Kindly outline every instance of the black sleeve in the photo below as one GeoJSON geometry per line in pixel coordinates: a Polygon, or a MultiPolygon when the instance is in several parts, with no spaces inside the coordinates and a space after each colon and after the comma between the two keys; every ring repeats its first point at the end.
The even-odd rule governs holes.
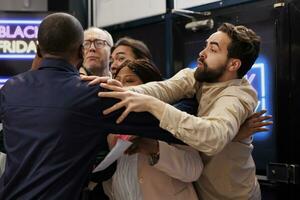
{"type": "MultiPolygon", "coordinates": [[[[143,137],[155,139],[171,143],[183,144],[183,142],[175,137],[174,135],[163,129],[159,127],[159,121],[151,114],[147,112],[138,112],[140,113],[134,112],[130,113],[127,117],[122,123],[118,124],[115,123],[116,119],[120,116],[124,109],[120,109],[108,115],[103,115],[101,111],[101,117],[104,122],[105,129],[110,133],[123,134],[137,135],[143,137]]],[[[108,108],[115,104],[117,101],[116,99],[108,98],[101,98],[102,108],[104,109],[108,108]]],[[[182,103],[180,109],[185,108],[191,108],[188,106],[182,106],[182,103]]],[[[190,104],[193,105],[195,104],[190,104]]]]}
{"type": "Polygon", "coordinates": [[[4,137],[3,130],[4,129],[0,130],[0,152],[6,153],[6,151],[4,145],[4,137]]]}

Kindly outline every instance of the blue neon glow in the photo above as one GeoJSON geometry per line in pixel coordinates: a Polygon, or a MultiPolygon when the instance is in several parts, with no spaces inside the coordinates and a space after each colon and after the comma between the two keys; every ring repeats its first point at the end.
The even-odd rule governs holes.
{"type": "MultiPolygon", "coordinates": [[[[272,90],[273,89],[269,86],[272,86],[272,81],[271,76],[269,72],[269,66],[267,61],[261,54],[257,60],[257,61],[252,67],[249,71],[246,76],[247,77],[249,81],[257,91],[258,97],[258,104],[256,110],[259,111],[263,109],[266,109],[268,114],[272,115],[273,111],[272,90]]],[[[270,130],[268,131],[256,133],[254,136],[254,141],[262,141],[267,139],[271,136],[272,132],[272,126],[267,126],[270,130]]]]}
{"type": "Polygon", "coordinates": [[[0,76],[0,88],[2,88],[2,87],[9,78],[10,77],[4,76],[0,76]]]}
{"type": "Polygon", "coordinates": [[[188,68],[189,68],[193,69],[197,67],[197,61],[192,61],[188,64],[188,68]]]}
{"type": "Polygon", "coordinates": [[[0,77],[0,84],[3,84],[10,78],[6,77],[8,78],[4,78],[0,77]]]}
{"type": "Polygon", "coordinates": [[[266,109],[265,99],[266,97],[266,92],[265,86],[266,88],[265,81],[266,77],[265,76],[265,64],[263,63],[255,63],[252,67],[252,69],[247,73],[246,77],[250,83],[254,86],[259,94],[257,95],[260,97],[256,110],[259,108],[262,109],[266,109]],[[256,77],[260,77],[259,84],[255,85],[254,81],[256,77]],[[256,70],[257,68],[258,70],[258,71],[256,70]]]}
{"type": "Polygon", "coordinates": [[[0,20],[0,24],[40,24],[42,20],[10,20],[6,19],[8,20],[0,20]]]}

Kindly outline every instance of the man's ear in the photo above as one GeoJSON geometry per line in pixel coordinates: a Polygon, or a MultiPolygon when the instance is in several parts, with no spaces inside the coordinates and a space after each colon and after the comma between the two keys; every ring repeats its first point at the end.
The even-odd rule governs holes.
{"type": "Polygon", "coordinates": [[[37,52],[37,56],[41,58],[42,58],[41,50],[39,45],[36,46],[37,52]]]}
{"type": "Polygon", "coordinates": [[[228,67],[228,71],[233,72],[239,71],[238,70],[241,66],[241,60],[236,58],[230,58],[228,67]]]}

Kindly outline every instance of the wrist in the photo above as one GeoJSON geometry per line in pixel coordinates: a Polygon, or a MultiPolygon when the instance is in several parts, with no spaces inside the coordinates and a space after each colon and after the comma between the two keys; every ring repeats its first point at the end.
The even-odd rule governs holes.
{"type": "Polygon", "coordinates": [[[166,104],[165,102],[161,101],[160,100],[153,97],[151,97],[151,103],[146,104],[148,105],[148,111],[152,114],[159,120],[161,119],[165,108],[166,104]]]}

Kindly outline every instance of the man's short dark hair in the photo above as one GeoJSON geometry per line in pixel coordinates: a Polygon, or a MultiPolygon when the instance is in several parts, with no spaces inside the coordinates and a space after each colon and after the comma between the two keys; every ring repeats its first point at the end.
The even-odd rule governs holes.
{"type": "Polygon", "coordinates": [[[260,37],[252,30],[244,26],[235,26],[229,23],[223,23],[217,30],[225,33],[231,38],[231,42],[229,46],[228,47],[228,58],[236,58],[241,60],[241,66],[238,71],[238,77],[241,78],[249,71],[257,58],[259,54],[260,46],[260,37]]]}
{"type": "Polygon", "coordinates": [[[38,33],[38,40],[40,48],[42,53],[47,53],[55,55],[60,55],[69,56],[73,53],[78,50],[79,46],[83,43],[83,29],[79,21],[74,17],[66,13],[55,13],[49,15],[44,19],[40,25],[38,33]]]}

